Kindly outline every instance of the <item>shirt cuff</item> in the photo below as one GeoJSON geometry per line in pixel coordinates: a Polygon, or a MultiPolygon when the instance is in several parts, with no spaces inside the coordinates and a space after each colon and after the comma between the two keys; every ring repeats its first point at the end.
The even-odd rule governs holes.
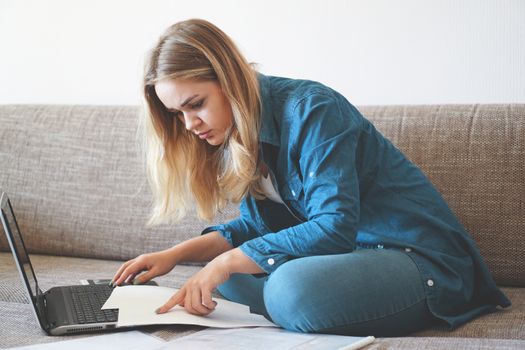
{"type": "Polygon", "coordinates": [[[290,260],[290,256],[285,254],[275,253],[269,253],[264,243],[259,238],[255,238],[240,245],[239,249],[259,266],[263,270],[268,274],[270,274],[276,270],[279,266],[286,262],[290,260]]]}

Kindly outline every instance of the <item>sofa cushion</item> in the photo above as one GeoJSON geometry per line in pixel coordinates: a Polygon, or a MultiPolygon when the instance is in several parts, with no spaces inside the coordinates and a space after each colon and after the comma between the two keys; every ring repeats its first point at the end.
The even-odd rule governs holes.
{"type": "Polygon", "coordinates": [[[466,350],[492,350],[496,349],[513,350],[523,349],[525,345],[525,340],[490,339],[470,338],[424,338],[404,337],[402,338],[384,338],[376,339],[374,343],[362,350],[382,350],[386,349],[393,350],[422,350],[420,349],[431,350],[457,349],[466,350]]]}
{"type": "MultiPolygon", "coordinates": [[[[435,337],[458,338],[487,338],[517,340],[522,339],[521,343],[509,342],[509,349],[513,349],[516,344],[525,345],[525,288],[506,287],[501,289],[514,301],[512,307],[479,317],[453,331],[430,329],[415,333],[408,338],[399,338],[392,343],[393,348],[414,348],[429,343],[428,339],[435,337]]],[[[0,339],[0,346],[11,346],[60,340],[67,338],[48,337],[41,331],[32,313],[12,257],[10,253],[0,253],[0,320],[5,336],[0,339]]],[[[45,290],[57,285],[78,284],[79,279],[92,278],[110,278],[122,262],[115,261],[36,255],[32,255],[31,259],[41,288],[45,290]]],[[[160,285],[176,288],[181,287],[185,281],[201,267],[180,265],[175,267],[169,274],[155,279],[160,285]]],[[[179,325],[161,327],[147,327],[139,329],[152,333],[165,339],[170,339],[204,328],[195,326],[179,325]]],[[[464,340],[450,339],[451,344],[457,341],[461,344],[469,344],[464,340]]],[[[472,341],[476,344],[496,344],[489,341],[472,341]]],[[[80,337],[86,335],[67,336],[69,337],[80,337]]],[[[381,343],[387,341],[383,339],[381,343]]],[[[443,344],[443,340],[438,340],[443,344]]]]}

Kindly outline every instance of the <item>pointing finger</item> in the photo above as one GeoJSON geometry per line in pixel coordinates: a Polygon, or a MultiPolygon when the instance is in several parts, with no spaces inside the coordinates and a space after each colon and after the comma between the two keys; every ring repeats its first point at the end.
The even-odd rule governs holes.
{"type": "Polygon", "coordinates": [[[184,300],[186,293],[185,289],[181,289],[176,293],[163,305],[156,310],[154,311],[158,314],[162,314],[165,313],[178,304],[184,300]]]}

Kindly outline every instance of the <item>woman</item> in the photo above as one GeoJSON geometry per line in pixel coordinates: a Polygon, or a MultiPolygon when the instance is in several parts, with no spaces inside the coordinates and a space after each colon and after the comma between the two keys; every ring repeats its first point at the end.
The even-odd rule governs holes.
{"type": "Polygon", "coordinates": [[[317,82],[268,76],[256,72],[245,60],[229,37],[211,23],[201,20],[188,20],[173,25],[163,34],[147,61],[144,80],[144,92],[147,109],[145,121],[148,175],[156,201],[149,225],[182,218],[186,209],[195,203],[200,218],[210,219],[229,202],[240,202],[241,217],[226,224],[206,228],[202,235],[163,251],[142,255],[123,264],[114,277],[114,286],[131,279],[140,284],[168,272],[180,262],[210,261],[193,277],[156,312],[163,313],[178,304],[194,315],[207,315],[215,308],[212,293],[216,288],[226,298],[249,306],[284,328],[297,331],[354,335],[401,336],[436,324],[452,329],[500,305],[506,307],[511,303],[495,284],[473,241],[425,175],[384,137],[339,93],[317,82]]]}

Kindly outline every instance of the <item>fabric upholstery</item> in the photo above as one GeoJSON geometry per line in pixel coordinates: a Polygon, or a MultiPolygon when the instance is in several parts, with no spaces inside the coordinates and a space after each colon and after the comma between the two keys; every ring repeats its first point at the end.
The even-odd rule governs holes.
{"type": "MultiPolygon", "coordinates": [[[[503,349],[518,349],[525,346],[525,289],[516,287],[503,287],[502,291],[512,299],[513,307],[477,318],[452,332],[443,330],[430,329],[415,333],[406,338],[379,338],[371,349],[427,349],[452,349],[456,348],[491,349],[504,344],[503,349]]],[[[11,253],[0,253],[0,328],[0,348],[63,340],[89,336],[85,334],[63,337],[49,337],[41,330],[34,317],[13,260],[11,253]]],[[[38,255],[32,255],[31,259],[41,288],[45,290],[57,285],[78,284],[80,279],[110,278],[120,265],[121,261],[114,261],[38,255]]],[[[139,327],[140,330],[168,340],[200,330],[205,327],[182,325],[139,327]]],[[[160,285],[175,288],[181,287],[186,280],[201,267],[178,265],[167,275],[155,279],[160,285]]]]}
{"type": "MultiPolygon", "coordinates": [[[[28,238],[28,250],[37,253],[116,259],[129,259],[143,252],[165,248],[198,234],[208,223],[200,222],[193,213],[176,225],[163,225],[150,230],[144,227],[150,207],[150,193],[138,149],[137,124],[141,109],[134,106],[106,106],[0,105],[0,165],[0,187],[10,194],[23,232],[28,238]]],[[[434,106],[369,106],[357,107],[368,118],[413,161],[420,166],[443,195],[477,243],[497,282],[503,285],[525,285],[525,239],[525,207],[523,195],[525,191],[525,105],[438,105],[434,106]]],[[[224,222],[238,215],[237,206],[232,205],[213,222],[224,222]]],[[[0,249],[6,250],[5,242],[0,236],[0,249]]]]}
{"type": "MultiPolygon", "coordinates": [[[[199,234],[206,225],[192,213],[183,221],[175,225],[165,225],[152,229],[144,228],[149,211],[151,195],[143,169],[136,136],[138,112],[138,107],[68,106],[0,106],[0,188],[7,192],[12,202],[29,251],[36,253],[112,259],[130,259],[142,253],[167,248],[177,243],[199,234]]],[[[237,209],[233,207],[215,220],[215,223],[230,219],[237,215],[237,209]]],[[[6,250],[5,238],[0,234],[0,247],[6,250]]]]}
{"type": "MultiPolygon", "coordinates": [[[[151,197],[138,149],[137,122],[141,108],[134,106],[0,105],[0,189],[7,192],[12,202],[28,248],[32,256],[42,290],[57,285],[76,284],[80,278],[110,278],[121,263],[142,253],[166,248],[199,234],[204,227],[230,220],[238,215],[237,205],[231,205],[212,222],[201,222],[192,211],[181,223],[145,228],[151,197]]],[[[480,317],[451,332],[435,329],[428,329],[403,338],[381,338],[365,349],[524,349],[525,342],[525,196],[525,104],[492,105],[362,106],[357,109],[422,169],[442,194],[477,244],[496,281],[513,303],[511,308],[480,317]]],[[[0,253],[0,348],[90,336],[46,337],[36,323],[10,253],[0,253]]],[[[144,327],[139,329],[167,340],[197,331],[203,327],[174,325],[144,327]]],[[[178,287],[201,267],[181,265],[157,281],[162,285],[178,287]]],[[[0,251],[9,251],[3,232],[0,236],[0,251]]]]}

